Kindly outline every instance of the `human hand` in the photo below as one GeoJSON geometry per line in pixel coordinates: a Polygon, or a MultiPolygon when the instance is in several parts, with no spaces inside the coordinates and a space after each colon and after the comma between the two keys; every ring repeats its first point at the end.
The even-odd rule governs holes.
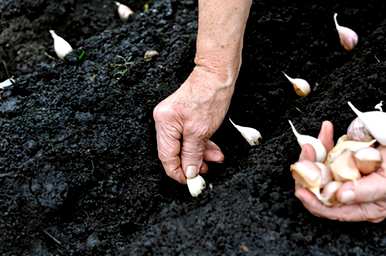
{"type": "Polygon", "coordinates": [[[226,79],[220,74],[202,66],[196,66],[188,78],[179,89],[156,106],[153,113],[156,127],[157,135],[158,155],[168,176],[181,183],[186,183],[186,178],[193,178],[199,173],[204,173],[208,171],[208,167],[206,162],[223,162],[224,156],[220,148],[213,142],[209,140],[221,124],[227,112],[233,92],[235,79],[226,79]]]}
{"type": "MultiPolygon", "coordinates": [[[[379,170],[358,180],[355,184],[352,182],[345,182],[336,194],[337,199],[341,204],[332,207],[328,207],[322,204],[311,192],[304,188],[296,187],[295,195],[300,199],[306,209],[308,209],[313,215],[339,221],[357,221],[382,222],[386,217],[386,166],[384,162],[379,170]]],[[[333,126],[331,122],[325,121],[322,125],[319,138],[322,142],[328,151],[332,149],[333,145],[333,126]]],[[[315,161],[315,153],[311,145],[306,145],[302,146],[302,151],[298,160],[308,160],[315,161]]],[[[386,158],[386,153],[381,151],[385,160],[386,158]]]]}

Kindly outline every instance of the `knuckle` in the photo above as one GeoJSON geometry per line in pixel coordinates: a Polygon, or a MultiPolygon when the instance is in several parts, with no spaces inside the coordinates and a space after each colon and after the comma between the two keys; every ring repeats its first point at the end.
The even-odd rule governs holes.
{"type": "Polygon", "coordinates": [[[168,105],[161,102],[161,103],[156,106],[153,110],[153,117],[155,121],[160,121],[173,115],[174,113],[174,109],[168,105]]]}

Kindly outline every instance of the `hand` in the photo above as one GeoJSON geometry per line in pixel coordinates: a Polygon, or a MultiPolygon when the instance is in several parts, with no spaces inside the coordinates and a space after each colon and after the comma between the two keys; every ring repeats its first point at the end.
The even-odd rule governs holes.
{"type": "Polygon", "coordinates": [[[217,162],[223,162],[224,156],[219,147],[209,139],[222,123],[228,109],[233,92],[234,84],[234,79],[225,79],[217,72],[213,72],[209,69],[202,66],[196,66],[188,78],[179,89],[156,106],[153,113],[155,121],[157,135],[158,155],[168,176],[181,183],[186,183],[186,177],[191,178],[196,176],[199,172],[203,173],[207,172],[208,168],[206,161],[217,162]]]}
{"type": "MultiPolygon", "coordinates": [[[[303,204],[313,215],[339,221],[359,221],[380,222],[386,218],[386,171],[381,167],[378,171],[362,178],[358,180],[356,184],[352,182],[345,182],[337,192],[337,199],[342,204],[331,207],[324,206],[311,192],[304,188],[296,187],[295,195],[300,199],[303,204]]],[[[319,138],[325,146],[328,152],[333,146],[333,127],[331,122],[325,121],[322,125],[319,138]]],[[[315,161],[315,153],[313,149],[310,145],[304,145],[299,160],[308,160],[315,161]]]]}

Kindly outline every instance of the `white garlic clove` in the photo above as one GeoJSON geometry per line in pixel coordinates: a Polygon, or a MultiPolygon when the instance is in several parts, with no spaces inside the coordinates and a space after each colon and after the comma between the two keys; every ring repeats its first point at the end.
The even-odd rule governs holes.
{"type": "Polygon", "coordinates": [[[155,57],[159,55],[159,52],[155,50],[149,50],[145,52],[144,56],[144,60],[146,61],[150,61],[155,57]]]}
{"type": "Polygon", "coordinates": [[[64,39],[56,34],[54,30],[49,30],[50,33],[54,41],[54,49],[57,55],[60,59],[64,59],[66,55],[73,51],[73,49],[69,43],[64,39]]]}
{"type": "Polygon", "coordinates": [[[364,124],[367,129],[370,133],[380,144],[385,145],[386,145],[386,113],[384,112],[378,111],[362,112],[357,109],[351,102],[347,102],[350,107],[364,124]]]}
{"type": "Polygon", "coordinates": [[[310,191],[320,199],[320,191],[322,179],[320,170],[318,166],[313,162],[308,160],[303,160],[295,163],[290,166],[290,170],[296,184],[304,188],[306,188],[310,191]]]}
{"type": "Polygon", "coordinates": [[[332,162],[330,166],[333,176],[336,181],[343,181],[341,182],[349,181],[353,181],[357,180],[362,177],[356,165],[351,151],[347,150],[341,154],[332,162]]]}
{"type": "Polygon", "coordinates": [[[355,162],[357,167],[362,174],[369,174],[377,170],[381,167],[382,161],[382,156],[380,152],[376,149],[371,147],[369,147],[358,150],[354,155],[355,162]]]}
{"type": "Polygon", "coordinates": [[[296,94],[299,96],[303,97],[308,95],[311,91],[310,85],[309,84],[306,80],[299,78],[292,78],[285,73],[283,72],[284,75],[292,84],[296,94]]]}
{"type": "Polygon", "coordinates": [[[340,42],[342,46],[343,46],[345,50],[350,51],[357,45],[358,41],[358,36],[356,32],[349,28],[348,27],[340,26],[337,21],[337,13],[335,13],[334,16],[334,22],[339,35],[340,42]]]}
{"type": "Polygon", "coordinates": [[[332,206],[337,203],[336,193],[342,185],[342,182],[336,181],[331,181],[324,187],[322,192],[321,195],[322,199],[322,203],[328,206],[332,206]]]}
{"type": "Polygon", "coordinates": [[[0,89],[3,89],[10,86],[15,83],[15,80],[12,78],[8,78],[10,79],[7,79],[4,81],[0,83],[0,89]]]}
{"type": "Polygon", "coordinates": [[[229,120],[231,123],[240,133],[246,140],[251,146],[258,145],[260,142],[262,138],[262,137],[259,131],[255,129],[250,127],[246,127],[235,124],[230,118],[229,120]]]}
{"type": "Polygon", "coordinates": [[[302,146],[306,144],[310,144],[313,148],[315,150],[316,156],[316,161],[318,162],[322,162],[325,160],[327,153],[325,148],[321,141],[318,139],[308,135],[303,135],[298,132],[297,131],[294,126],[292,122],[289,120],[288,120],[294,134],[295,135],[300,146],[302,146]]]}
{"type": "Polygon", "coordinates": [[[127,6],[118,2],[115,2],[115,3],[118,8],[117,7],[118,14],[121,20],[121,21],[126,22],[133,13],[134,15],[134,12],[127,6]]]}
{"type": "Polygon", "coordinates": [[[201,194],[205,187],[206,187],[206,183],[202,176],[198,175],[197,176],[193,178],[187,179],[187,185],[190,193],[192,197],[196,197],[201,194]]]}
{"type": "Polygon", "coordinates": [[[314,163],[319,167],[320,171],[321,179],[321,186],[322,188],[326,185],[333,180],[333,176],[331,171],[325,164],[318,162],[314,163]]]}
{"type": "Polygon", "coordinates": [[[369,132],[362,121],[357,117],[357,118],[352,121],[347,130],[347,136],[349,140],[359,141],[366,142],[371,141],[374,139],[369,132]]]}

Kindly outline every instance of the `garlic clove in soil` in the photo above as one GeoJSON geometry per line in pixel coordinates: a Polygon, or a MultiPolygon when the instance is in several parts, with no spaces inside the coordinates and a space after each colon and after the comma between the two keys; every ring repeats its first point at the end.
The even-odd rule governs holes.
{"type": "Polygon", "coordinates": [[[127,6],[118,2],[115,2],[115,3],[117,7],[117,11],[119,16],[121,20],[121,21],[126,22],[133,13],[134,15],[134,12],[127,6]]]}
{"type": "Polygon", "coordinates": [[[371,147],[369,147],[358,150],[354,155],[355,162],[357,167],[362,174],[369,174],[379,169],[382,163],[382,156],[380,152],[376,149],[371,147]]]}
{"type": "Polygon", "coordinates": [[[154,57],[159,56],[159,52],[155,50],[149,50],[145,52],[144,56],[144,60],[147,61],[151,61],[154,57]]]}
{"type": "Polygon", "coordinates": [[[350,107],[364,124],[367,129],[372,136],[382,145],[386,145],[386,113],[384,112],[378,111],[362,112],[357,109],[351,102],[347,102],[350,107]]]}
{"type": "Polygon", "coordinates": [[[337,13],[335,13],[334,16],[334,22],[339,35],[340,42],[343,47],[346,51],[350,51],[357,45],[358,41],[358,36],[356,32],[349,28],[348,27],[340,26],[337,21],[337,13]]]}
{"type": "Polygon", "coordinates": [[[54,30],[49,30],[50,33],[54,41],[54,49],[57,55],[60,59],[64,59],[66,55],[73,51],[73,49],[69,43],[64,39],[56,34],[54,30]]]}
{"type": "Polygon", "coordinates": [[[15,80],[12,78],[8,78],[10,79],[7,79],[4,81],[0,83],[0,89],[3,89],[10,86],[15,83],[15,80]]]}
{"type": "Polygon", "coordinates": [[[296,94],[299,96],[303,97],[308,95],[310,93],[311,89],[309,84],[306,80],[299,78],[292,78],[285,73],[283,72],[284,75],[292,84],[296,94]]]}
{"type": "Polygon", "coordinates": [[[326,185],[333,180],[333,178],[331,170],[324,164],[319,162],[315,162],[315,163],[320,170],[321,180],[321,186],[322,188],[326,185]]]}
{"type": "Polygon", "coordinates": [[[303,135],[298,132],[295,128],[293,124],[289,119],[288,121],[294,134],[295,135],[300,146],[302,146],[306,144],[310,144],[313,148],[315,150],[316,156],[316,161],[318,162],[322,162],[325,160],[327,153],[325,148],[321,141],[318,139],[308,135],[303,135]]]}
{"type": "Polygon", "coordinates": [[[359,141],[366,142],[371,141],[374,139],[369,132],[362,121],[357,117],[352,121],[347,130],[347,136],[349,140],[359,141]]]}
{"type": "Polygon", "coordinates": [[[206,183],[202,176],[198,175],[197,176],[193,178],[187,179],[187,183],[188,189],[192,197],[196,197],[201,194],[205,187],[206,187],[206,183]]]}
{"type": "Polygon", "coordinates": [[[319,199],[321,199],[320,192],[322,181],[321,173],[319,168],[314,162],[307,160],[303,160],[295,163],[290,166],[290,170],[296,184],[308,189],[309,190],[319,199]]]}
{"type": "Polygon", "coordinates": [[[246,127],[235,124],[230,118],[229,120],[231,123],[240,133],[246,140],[251,146],[258,145],[260,142],[262,138],[262,137],[259,131],[255,129],[250,127],[246,127]]]}
{"type": "Polygon", "coordinates": [[[330,166],[333,176],[336,181],[343,181],[341,182],[350,181],[355,181],[362,177],[355,163],[352,152],[348,150],[339,155],[331,164],[330,166]]]}
{"type": "Polygon", "coordinates": [[[321,195],[322,199],[322,203],[328,206],[331,206],[337,203],[336,193],[343,184],[342,182],[336,181],[331,181],[324,187],[322,192],[321,195]]]}

